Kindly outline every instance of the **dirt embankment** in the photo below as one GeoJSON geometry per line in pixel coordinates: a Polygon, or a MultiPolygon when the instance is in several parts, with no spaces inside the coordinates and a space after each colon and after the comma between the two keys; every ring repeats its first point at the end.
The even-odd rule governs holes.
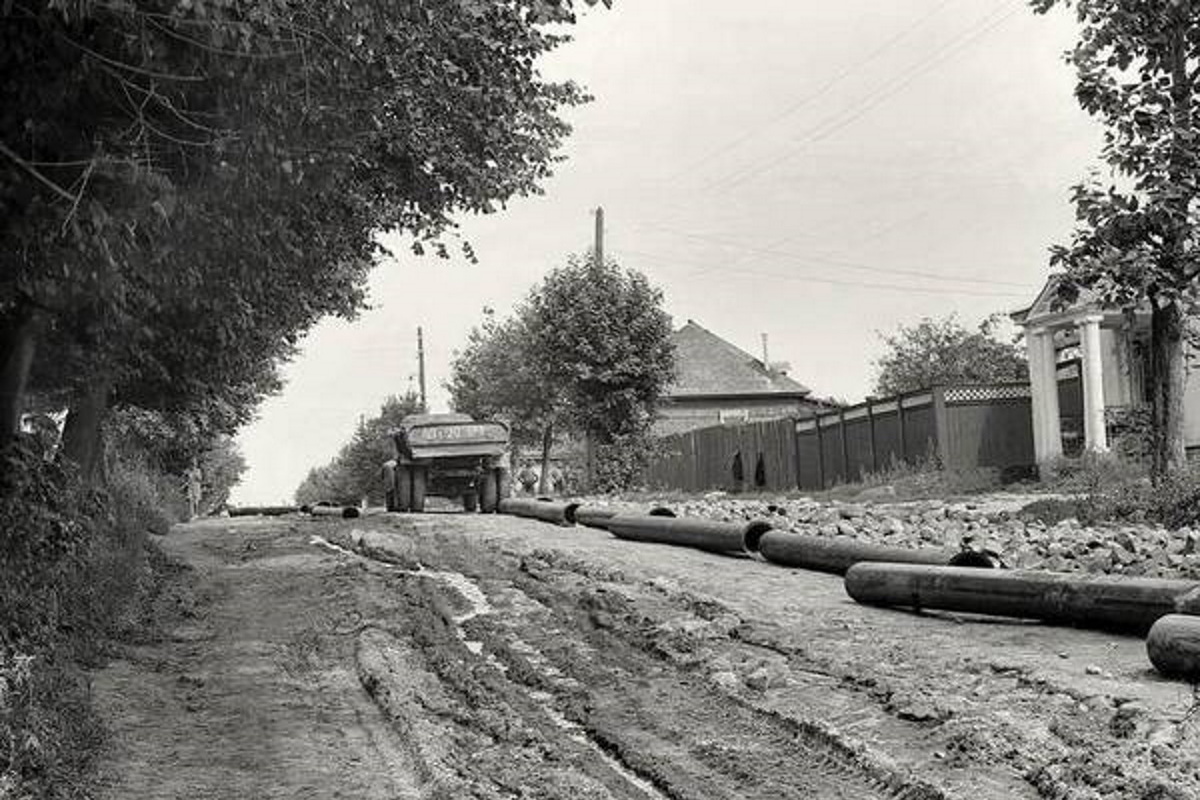
{"type": "Polygon", "coordinates": [[[854,606],[834,578],[674,548],[618,542],[601,532],[500,517],[433,515],[356,521],[224,521],[184,527],[166,540],[171,555],[190,565],[183,602],[165,639],[146,644],[97,677],[98,697],[120,738],[110,781],[110,797],[544,797],[549,798],[1194,797],[1199,786],[1197,728],[1188,715],[1191,689],[1153,679],[1133,642],[1084,632],[916,616],[854,606]]]}

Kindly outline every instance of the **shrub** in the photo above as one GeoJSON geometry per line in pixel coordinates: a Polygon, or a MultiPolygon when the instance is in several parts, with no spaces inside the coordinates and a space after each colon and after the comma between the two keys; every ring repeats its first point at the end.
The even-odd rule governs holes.
{"type": "Polygon", "coordinates": [[[589,491],[608,493],[627,491],[644,483],[646,470],[658,444],[654,439],[642,434],[630,434],[617,437],[610,443],[595,446],[595,486],[589,488],[589,491]]]}
{"type": "Polygon", "coordinates": [[[0,452],[0,797],[83,797],[82,778],[101,740],[101,727],[90,706],[87,681],[80,667],[102,656],[111,638],[125,633],[125,621],[146,577],[147,531],[165,532],[170,520],[162,509],[169,482],[146,469],[144,463],[112,459],[106,489],[84,488],[70,469],[47,459],[41,441],[32,436],[20,438],[0,452]]]}
{"type": "Polygon", "coordinates": [[[1142,462],[1116,453],[1096,453],[1086,452],[1078,458],[1059,458],[1051,464],[1046,472],[1048,480],[1043,482],[1044,487],[1056,492],[1068,493],[1099,494],[1142,481],[1148,476],[1148,471],[1142,462]]]}

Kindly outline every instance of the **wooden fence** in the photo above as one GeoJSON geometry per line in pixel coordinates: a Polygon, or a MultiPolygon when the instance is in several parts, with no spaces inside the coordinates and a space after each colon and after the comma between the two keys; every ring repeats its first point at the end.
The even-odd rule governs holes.
{"type": "Polygon", "coordinates": [[[737,425],[712,427],[676,434],[659,439],[659,453],[647,470],[647,484],[653,488],[699,491],[714,489],[738,490],[742,489],[785,490],[797,488],[795,422],[791,418],[737,425]],[[735,465],[740,462],[740,481],[735,476],[735,465]]]}
{"type": "Polygon", "coordinates": [[[863,474],[882,470],[897,462],[913,463],[934,458],[944,467],[952,469],[988,467],[1002,469],[1034,465],[1030,385],[1014,383],[941,387],[857,405],[795,423],[799,488],[823,488],[860,479],[863,474]]]}
{"type": "Polygon", "coordinates": [[[660,438],[660,452],[647,469],[647,483],[651,488],[699,491],[712,489],[753,490],[817,489],[860,479],[866,473],[883,470],[897,462],[914,463],[934,458],[946,468],[1026,468],[1034,464],[1029,385],[1017,383],[944,387],[868,402],[801,420],[780,420],[702,429],[660,438]]]}

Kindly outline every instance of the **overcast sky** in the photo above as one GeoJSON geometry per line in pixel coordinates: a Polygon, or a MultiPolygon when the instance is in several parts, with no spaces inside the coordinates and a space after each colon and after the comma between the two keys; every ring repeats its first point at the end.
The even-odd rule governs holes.
{"type": "Polygon", "coordinates": [[[352,434],[360,415],[374,415],[385,397],[416,386],[416,326],[424,326],[431,406],[444,411],[449,362],[487,305],[504,314],[547,272],[591,244],[593,208],[605,207],[607,254],[646,273],[662,290],[677,326],[691,319],[756,355],[767,332],[771,359],[791,362],[791,375],[818,394],[856,402],[870,390],[882,331],[954,312],[968,325],[1031,302],[1047,272],[1047,247],[1068,237],[1073,221],[1067,190],[1094,163],[1101,131],[1076,107],[1072,74],[1060,55],[1074,42],[1074,21],[1064,12],[1038,17],[1020,0],[753,0],[615,0],[614,9],[585,12],[572,41],[544,65],[548,76],[576,79],[595,95],[595,102],[568,115],[576,128],[544,196],[513,201],[502,214],[460,220],[480,263],[411,256],[397,237],[384,237],[397,254],[371,278],[372,308],[354,322],[326,321],[306,338],[301,356],[285,368],[286,389],[263,404],[258,420],[238,438],[250,467],[232,503],[286,503],[310,467],[327,462],[352,434]]]}

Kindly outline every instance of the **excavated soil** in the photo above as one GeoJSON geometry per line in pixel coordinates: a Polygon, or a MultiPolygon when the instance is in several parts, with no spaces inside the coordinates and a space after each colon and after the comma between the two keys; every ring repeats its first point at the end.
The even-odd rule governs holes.
{"type": "Polygon", "coordinates": [[[1200,726],[1191,686],[1160,679],[1150,670],[1140,639],[961,615],[920,615],[857,606],[845,596],[838,578],[686,549],[618,541],[604,532],[499,516],[432,514],[347,520],[212,520],[177,528],[163,543],[168,556],[183,567],[157,610],[163,632],[95,676],[96,699],[116,737],[105,781],[107,797],[586,798],[1200,798],[1200,726]]]}

